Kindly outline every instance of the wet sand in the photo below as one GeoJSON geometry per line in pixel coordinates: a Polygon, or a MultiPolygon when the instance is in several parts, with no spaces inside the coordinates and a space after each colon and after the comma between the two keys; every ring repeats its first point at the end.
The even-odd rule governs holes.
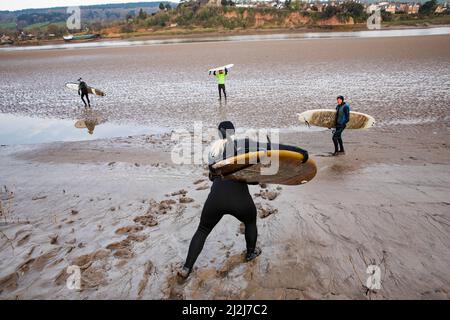
{"type": "Polygon", "coordinates": [[[169,132],[89,141],[0,146],[0,194],[2,213],[0,221],[0,299],[372,299],[450,299],[450,155],[448,87],[449,36],[390,39],[358,39],[293,41],[242,43],[177,45],[133,48],[7,53],[0,53],[3,89],[20,80],[22,86],[13,93],[7,90],[0,106],[1,112],[76,119],[75,100],[69,93],[55,89],[70,73],[78,77],[77,63],[86,63],[86,77],[104,84],[110,93],[115,85],[123,85],[123,95],[109,94],[97,107],[111,119],[120,122],[155,123],[191,128],[193,120],[204,120],[207,128],[225,117],[244,127],[276,127],[282,129],[281,142],[306,148],[317,162],[319,172],[311,182],[301,186],[250,186],[259,209],[258,230],[262,256],[250,263],[243,263],[244,238],[239,222],[226,215],[210,236],[189,280],[183,283],[176,281],[175,272],[184,259],[210,185],[205,165],[174,165],[169,158],[174,143],[169,132]],[[371,130],[345,130],[346,156],[330,157],[327,151],[332,151],[331,133],[300,127],[295,120],[295,113],[333,103],[336,92],[348,91],[355,109],[374,115],[378,122],[371,130]],[[225,109],[213,102],[215,91],[202,79],[201,67],[222,59],[223,63],[232,60],[242,66],[230,85],[231,98],[225,109]],[[371,264],[380,265],[383,288],[366,295],[366,267],[371,264]],[[66,268],[75,264],[81,267],[82,290],[68,290],[66,268]],[[129,63],[131,80],[116,63],[120,58],[129,63]],[[108,71],[114,81],[107,82],[99,75],[108,71]],[[251,88],[233,89],[237,82],[251,88]],[[366,73],[369,65],[380,73],[366,73]],[[54,71],[54,78],[43,71],[47,68],[54,71]],[[156,90],[140,91],[151,84],[156,90]],[[338,68],[336,74],[328,75],[330,69],[338,68]],[[39,77],[47,80],[43,90],[39,77]],[[54,91],[52,95],[43,94],[42,90],[54,91]],[[137,63],[137,56],[149,64],[137,63]]]}
{"type": "Polygon", "coordinates": [[[81,76],[91,85],[105,91],[106,97],[93,97],[93,108],[111,121],[136,123],[169,129],[190,127],[193,121],[200,121],[211,127],[224,118],[234,121],[238,127],[255,128],[289,128],[298,126],[296,114],[309,109],[333,107],[337,94],[345,94],[354,110],[370,114],[375,117],[380,125],[394,121],[447,121],[450,81],[450,35],[385,38],[320,39],[273,41],[194,43],[117,48],[106,48],[20,52],[0,52],[0,83],[3,98],[0,102],[0,112],[65,119],[76,119],[82,104],[76,93],[64,87],[65,82],[73,82],[81,76]],[[217,85],[213,77],[208,77],[207,70],[212,66],[229,64],[234,63],[227,81],[228,103],[220,105],[217,99],[217,85]]]}
{"type": "Polygon", "coordinates": [[[0,295],[2,299],[57,298],[80,299],[255,299],[448,299],[450,284],[450,215],[449,126],[400,126],[394,132],[381,128],[346,132],[347,156],[327,157],[331,144],[329,132],[288,133],[282,136],[283,141],[306,147],[317,161],[319,171],[314,180],[304,186],[267,186],[268,192],[259,186],[249,187],[259,208],[259,244],[264,252],[255,262],[243,263],[241,254],[245,245],[238,221],[227,215],[211,234],[190,279],[184,283],[177,283],[174,272],[185,257],[191,237],[197,226],[202,205],[207,196],[210,183],[206,177],[206,168],[200,165],[175,166],[170,162],[170,136],[147,136],[93,141],[57,143],[35,146],[8,146],[0,148],[1,183],[14,193],[10,200],[2,190],[3,207],[8,209],[8,222],[2,224],[0,295]],[[367,296],[364,287],[367,277],[366,266],[373,263],[379,264],[382,274],[382,289],[367,296]],[[65,269],[73,263],[82,266],[82,291],[67,290],[65,269]]]}

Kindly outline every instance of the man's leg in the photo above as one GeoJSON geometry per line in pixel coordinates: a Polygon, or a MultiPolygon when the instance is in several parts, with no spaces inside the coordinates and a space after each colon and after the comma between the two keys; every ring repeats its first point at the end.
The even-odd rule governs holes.
{"type": "Polygon", "coordinates": [[[84,99],[84,95],[82,92],[81,97],[81,98],[85,106],[86,109],[87,105],[87,104],[85,100],[84,99]]]}
{"type": "Polygon", "coordinates": [[[203,208],[202,212],[199,226],[192,239],[190,244],[188,253],[184,267],[191,271],[197,259],[203,248],[205,242],[209,234],[215,226],[220,220],[222,216],[217,210],[217,206],[208,198],[203,208]]]}
{"type": "Polygon", "coordinates": [[[337,140],[340,147],[340,148],[339,152],[344,153],[344,149],[343,145],[342,134],[345,127],[339,127],[341,128],[337,129],[338,133],[337,140]]]}
{"type": "Polygon", "coordinates": [[[222,87],[225,100],[227,99],[226,93],[225,84],[223,84],[222,87]]]}
{"type": "Polygon", "coordinates": [[[90,103],[89,96],[90,95],[86,94],[86,98],[88,102],[88,106],[90,107],[90,103]]]}
{"type": "Polygon", "coordinates": [[[333,141],[335,149],[334,153],[337,154],[339,152],[338,145],[338,138],[337,127],[334,132],[332,137],[332,141],[333,141]]]}
{"type": "MultiPolygon", "coordinates": [[[[257,235],[256,214],[255,214],[253,219],[245,224],[245,236],[247,253],[250,253],[254,251],[256,247],[257,237],[257,235]]],[[[256,207],[255,210],[256,212],[256,207]]]]}
{"type": "Polygon", "coordinates": [[[218,87],[219,95],[219,100],[221,100],[221,86],[219,83],[218,87]]]}
{"type": "Polygon", "coordinates": [[[261,253],[260,249],[256,248],[257,236],[257,223],[256,225],[257,210],[252,198],[249,193],[246,199],[239,199],[237,206],[234,209],[232,215],[244,223],[245,227],[245,233],[246,247],[247,251],[246,258],[249,261],[257,257],[261,253]]]}

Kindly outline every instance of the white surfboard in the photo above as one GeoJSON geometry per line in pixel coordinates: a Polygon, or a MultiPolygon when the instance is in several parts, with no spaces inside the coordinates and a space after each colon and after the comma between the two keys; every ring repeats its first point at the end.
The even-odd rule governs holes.
{"type": "Polygon", "coordinates": [[[229,64],[227,65],[211,69],[208,70],[209,73],[211,73],[215,71],[218,71],[232,68],[235,65],[233,64],[229,64]]]}
{"type": "MultiPolygon", "coordinates": [[[[88,86],[88,93],[90,94],[94,94],[100,96],[105,96],[105,93],[102,91],[88,86]]],[[[78,84],[76,83],[66,83],[66,87],[73,90],[78,91],[78,84]]]]}
{"type": "MultiPolygon", "coordinates": [[[[300,122],[305,124],[328,128],[335,128],[336,126],[335,122],[336,110],[334,109],[317,109],[313,110],[309,110],[297,115],[300,122]]],[[[358,112],[350,111],[350,117],[349,121],[346,126],[346,129],[366,129],[371,127],[375,124],[375,120],[372,116],[362,113],[358,112]]]]}

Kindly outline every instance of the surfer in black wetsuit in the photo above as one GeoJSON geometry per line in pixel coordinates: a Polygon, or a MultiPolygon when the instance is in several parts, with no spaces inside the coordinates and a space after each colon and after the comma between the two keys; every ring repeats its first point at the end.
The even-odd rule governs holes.
{"type": "Polygon", "coordinates": [[[86,109],[89,106],[90,109],[90,102],[88,94],[88,87],[86,83],[80,78],[78,79],[79,85],[78,94],[80,95],[83,102],[85,106],[86,109]],[[84,99],[85,96],[87,100],[87,104],[86,101],[84,99]]]}
{"type": "Polygon", "coordinates": [[[344,100],[344,96],[338,96],[337,99],[336,114],[336,118],[335,120],[336,124],[336,128],[333,132],[332,140],[334,144],[335,150],[333,155],[345,154],[342,138],[342,134],[350,118],[350,108],[348,104],[344,100]]]}
{"type": "MultiPolygon", "coordinates": [[[[256,247],[257,235],[257,228],[256,221],[257,211],[254,203],[246,183],[228,180],[224,180],[221,176],[214,176],[210,171],[210,178],[213,182],[210,193],[205,203],[201,214],[200,223],[191,241],[187,257],[183,268],[178,274],[183,278],[187,278],[191,272],[197,258],[202,250],[207,237],[212,230],[225,214],[231,214],[245,224],[246,256],[246,261],[251,261],[261,254],[261,249],[256,247]]],[[[212,145],[210,153],[210,168],[216,162],[226,158],[226,155],[235,155],[235,145],[232,138],[235,131],[233,124],[229,120],[219,124],[219,132],[222,140],[217,141],[212,145]]]]}

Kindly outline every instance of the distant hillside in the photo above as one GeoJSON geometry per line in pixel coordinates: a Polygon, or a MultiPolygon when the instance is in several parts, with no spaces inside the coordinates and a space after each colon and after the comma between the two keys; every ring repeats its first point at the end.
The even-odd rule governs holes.
{"type": "MultiPolygon", "coordinates": [[[[145,12],[150,14],[158,11],[159,3],[168,4],[176,7],[178,3],[173,3],[169,1],[158,1],[156,2],[143,2],[133,3],[111,4],[97,5],[81,6],[81,17],[83,22],[110,21],[124,19],[128,16],[134,16],[138,14],[141,8],[145,12]]],[[[54,7],[42,9],[27,9],[15,11],[0,11],[0,29],[13,29],[17,28],[22,29],[37,24],[47,24],[64,22],[68,17],[66,11],[67,7],[54,7]]]]}

